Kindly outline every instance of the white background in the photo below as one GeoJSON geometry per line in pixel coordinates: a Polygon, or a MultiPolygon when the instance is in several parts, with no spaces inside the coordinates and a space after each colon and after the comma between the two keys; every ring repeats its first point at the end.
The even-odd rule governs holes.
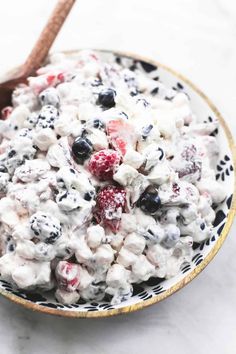
{"type": "MultiPolygon", "coordinates": [[[[191,284],[163,302],[142,311],[125,316],[95,320],[77,320],[52,317],[28,311],[1,298],[0,303],[0,352],[4,354],[45,354],[49,353],[66,354],[128,354],[150,353],[179,354],[236,354],[236,225],[235,223],[222,249],[209,266],[191,284]]],[[[236,136],[236,4],[234,0],[85,0],[78,0],[54,46],[55,50],[89,47],[125,50],[151,57],[172,67],[186,76],[202,89],[216,104],[236,136]]],[[[52,0],[1,0],[0,15],[0,74],[25,59],[56,1],[52,0]]]]}

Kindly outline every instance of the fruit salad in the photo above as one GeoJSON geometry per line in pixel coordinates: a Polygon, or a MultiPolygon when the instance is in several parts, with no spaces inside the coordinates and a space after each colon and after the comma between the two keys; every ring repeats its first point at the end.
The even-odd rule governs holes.
{"type": "Polygon", "coordinates": [[[64,304],[76,303],[81,299],[87,302],[105,300],[117,305],[132,296],[134,285],[146,281],[152,277],[167,279],[179,273],[182,266],[191,261],[193,254],[193,245],[211,237],[215,217],[214,206],[225,200],[225,192],[215,178],[215,167],[218,156],[218,143],[213,133],[217,129],[218,121],[203,122],[192,112],[190,99],[184,92],[165,87],[155,75],[148,74],[138,62],[130,67],[129,62],[116,56],[105,59],[98,53],[90,51],[82,51],[75,56],[53,53],[44,67],[39,68],[36,76],[28,78],[28,84],[17,87],[12,95],[12,105],[3,109],[0,124],[0,270],[1,278],[23,291],[53,291],[57,300],[64,304]]]}

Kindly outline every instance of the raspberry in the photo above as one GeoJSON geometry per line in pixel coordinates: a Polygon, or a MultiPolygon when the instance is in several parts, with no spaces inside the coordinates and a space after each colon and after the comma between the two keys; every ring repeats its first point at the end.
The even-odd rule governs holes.
{"type": "Polygon", "coordinates": [[[109,138],[110,142],[114,148],[116,150],[124,156],[127,150],[127,147],[134,147],[136,140],[134,128],[126,121],[123,119],[116,119],[114,120],[110,120],[107,124],[106,126],[107,134],[109,138]]]}
{"type": "Polygon", "coordinates": [[[95,216],[98,222],[103,224],[105,226],[109,227],[113,232],[117,232],[119,228],[121,219],[122,211],[123,213],[125,208],[126,202],[126,193],[124,189],[120,187],[110,185],[101,189],[97,196],[96,205],[95,216]]]}
{"type": "Polygon", "coordinates": [[[100,180],[108,180],[112,179],[113,175],[115,172],[120,162],[120,157],[118,153],[116,151],[109,149],[106,150],[104,149],[92,155],[88,164],[88,168],[90,172],[100,180]]]}
{"type": "Polygon", "coordinates": [[[76,290],[80,282],[80,268],[78,264],[72,263],[65,261],[60,261],[57,266],[55,272],[56,278],[58,282],[58,286],[59,288],[69,292],[72,292],[76,290]]]}

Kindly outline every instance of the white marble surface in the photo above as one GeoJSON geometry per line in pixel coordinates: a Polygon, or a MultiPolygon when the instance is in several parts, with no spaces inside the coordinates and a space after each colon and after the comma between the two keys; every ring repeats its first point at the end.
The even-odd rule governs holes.
{"type": "MultiPolygon", "coordinates": [[[[30,312],[1,298],[0,303],[0,352],[6,354],[37,354],[48,353],[67,354],[90,353],[109,354],[169,353],[182,354],[234,354],[236,350],[236,255],[235,223],[229,236],[218,255],[201,275],[185,288],[167,300],[143,311],[124,316],[98,320],[76,320],[60,318],[30,312]]],[[[55,50],[84,47],[110,48],[134,52],[155,58],[181,72],[201,88],[215,103],[236,136],[235,102],[236,92],[236,3],[232,0],[107,0],[79,0],[54,46],[55,50]]],[[[21,62],[29,51],[53,6],[56,1],[9,0],[1,1],[0,16],[0,73],[21,62]]]]}

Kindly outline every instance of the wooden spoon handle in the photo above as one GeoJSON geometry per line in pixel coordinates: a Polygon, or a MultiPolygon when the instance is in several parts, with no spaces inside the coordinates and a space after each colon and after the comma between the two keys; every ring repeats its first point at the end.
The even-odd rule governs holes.
{"type": "Polygon", "coordinates": [[[21,76],[27,77],[35,72],[45,60],[52,45],[56,37],[76,0],[59,0],[50,17],[46,25],[40,35],[34,47],[31,52],[26,61],[23,65],[22,68],[21,76]]]}

